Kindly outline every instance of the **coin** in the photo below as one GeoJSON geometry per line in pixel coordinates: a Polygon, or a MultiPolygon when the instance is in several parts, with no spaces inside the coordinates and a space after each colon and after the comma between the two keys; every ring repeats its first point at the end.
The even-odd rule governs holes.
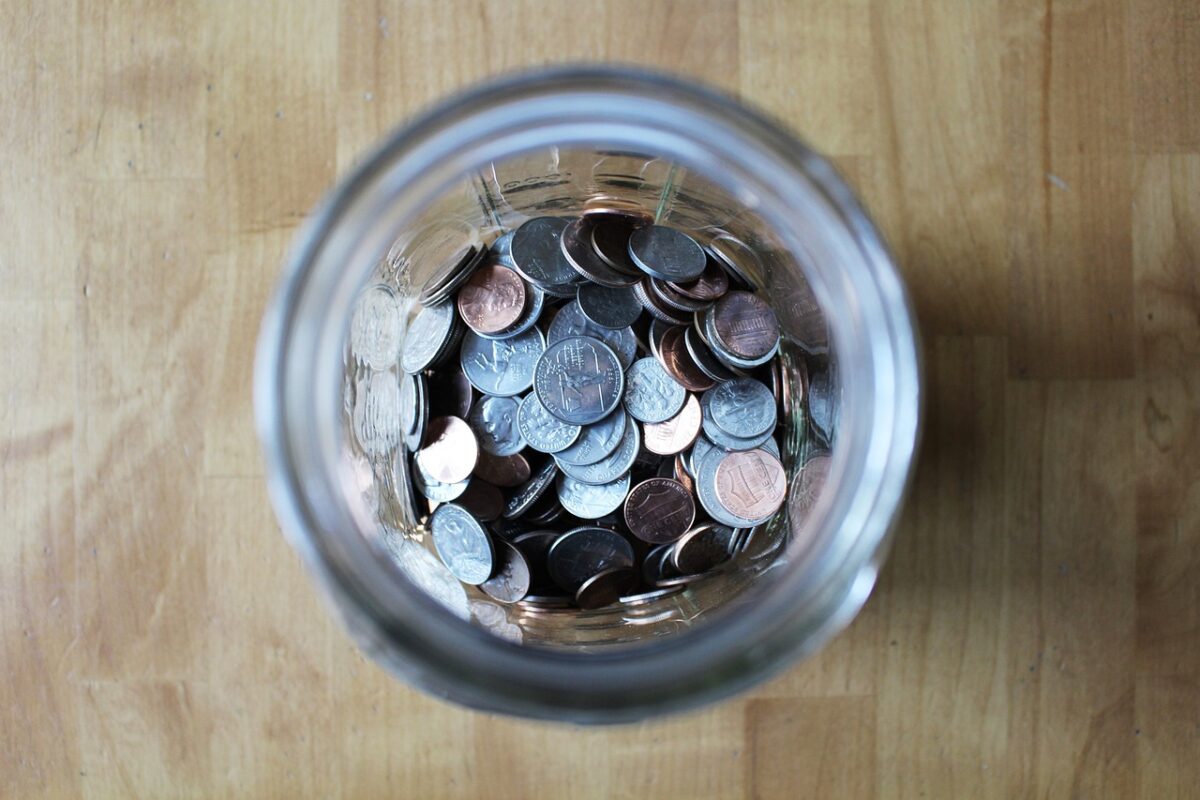
{"type": "Polygon", "coordinates": [[[714,444],[720,448],[729,451],[745,451],[755,449],[763,446],[773,437],[773,429],[759,436],[746,438],[732,436],[715,423],[712,414],[711,399],[706,392],[701,399],[702,429],[706,437],[714,444]]]}
{"type": "Polygon", "coordinates": [[[775,428],[777,411],[774,396],[768,387],[758,381],[748,378],[726,381],[705,393],[705,399],[710,403],[713,422],[731,436],[747,439],[759,436],[775,428]]]}
{"type": "Polygon", "coordinates": [[[704,251],[694,239],[680,231],[664,226],[650,225],[635,230],[629,238],[628,252],[633,263],[649,275],[667,281],[689,281],[697,279],[703,274],[707,259],[704,251]]]}
{"type": "Polygon", "coordinates": [[[617,271],[630,276],[640,278],[643,274],[630,257],[628,250],[630,237],[637,226],[621,221],[607,219],[593,224],[591,235],[593,249],[604,262],[617,271]]]}
{"type": "Polygon", "coordinates": [[[512,260],[511,247],[512,241],[515,231],[508,231],[500,236],[489,246],[488,253],[489,258],[493,259],[498,263],[511,267],[516,266],[512,260]]]}
{"type": "Polygon", "coordinates": [[[360,297],[351,321],[350,334],[351,351],[358,360],[377,370],[385,370],[398,360],[402,341],[403,321],[398,299],[390,287],[380,284],[365,291],[360,297]]]}
{"type": "Polygon", "coordinates": [[[626,417],[625,427],[618,447],[609,455],[592,464],[574,465],[560,461],[558,465],[562,471],[579,481],[593,485],[606,484],[616,480],[631,469],[638,454],[640,443],[640,433],[637,424],[630,418],[626,417]]]}
{"type": "Polygon", "coordinates": [[[522,315],[526,301],[525,284],[515,272],[498,264],[486,264],[475,271],[457,294],[457,309],[464,321],[471,329],[481,333],[494,334],[503,331],[518,321],[522,315]]]}
{"type": "Polygon", "coordinates": [[[571,302],[561,308],[555,316],[547,332],[547,341],[551,345],[564,339],[583,336],[599,339],[612,349],[620,361],[622,369],[626,369],[633,362],[637,348],[636,338],[631,330],[627,328],[617,330],[605,328],[589,321],[583,314],[577,302],[571,302]]]}
{"type": "Polygon", "coordinates": [[[614,567],[597,573],[583,582],[575,593],[575,604],[580,608],[586,610],[599,609],[617,602],[622,594],[632,588],[636,580],[636,574],[632,568],[614,567]]]}
{"type": "Polygon", "coordinates": [[[825,443],[830,443],[830,438],[833,428],[833,420],[835,413],[835,394],[833,385],[830,379],[830,370],[826,368],[812,372],[809,377],[806,408],[808,413],[808,418],[813,428],[825,443]]]}
{"type": "Polygon", "coordinates": [[[630,288],[612,288],[593,283],[586,283],[580,287],[577,298],[581,312],[589,322],[605,328],[617,330],[625,328],[636,322],[643,308],[630,288]]]}
{"type": "Polygon", "coordinates": [[[560,242],[562,252],[568,263],[578,274],[589,281],[603,286],[617,288],[627,287],[637,282],[638,278],[618,271],[604,261],[593,248],[591,240],[591,230],[594,223],[584,217],[571,222],[562,232],[560,242]]]}
{"type": "Polygon", "coordinates": [[[417,379],[422,376],[415,376],[402,373],[399,377],[399,403],[400,427],[402,434],[409,435],[418,427],[420,413],[417,405],[418,399],[417,379]]]}
{"type": "Polygon", "coordinates": [[[712,307],[713,330],[721,346],[737,357],[751,360],[769,356],[779,345],[780,331],[777,319],[772,309],[759,296],[743,291],[730,291],[712,307]]]}
{"type": "Polygon", "coordinates": [[[514,603],[525,597],[530,590],[532,577],[530,568],[521,550],[508,542],[501,541],[494,544],[495,554],[499,563],[491,577],[479,584],[479,588],[486,594],[499,602],[514,603]]]}
{"type": "Polygon", "coordinates": [[[461,497],[469,488],[470,480],[466,479],[457,482],[447,483],[435,480],[419,463],[415,462],[411,477],[418,491],[429,500],[439,503],[445,503],[454,501],[461,497]]]}
{"type": "Polygon", "coordinates": [[[588,337],[571,337],[551,344],[537,363],[534,384],[538,398],[550,413],[564,422],[580,425],[592,423],[608,415],[619,403],[624,385],[624,373],[615,353],[601,341],[588,337]]]}
{"type": "Polygon", "coordinates": [[[687,352],[684,340],[684,327],[672,327],[665,332],[659,345],[659,357],[666,372],[686,389],[695,392],[703,392],[715,385],[714,381],[698,369],[695,363],[687,352]]]}
{"type": "Polygon", "coordinates": [[[758,449],[731,453],[719,461],[715,474],[715,487],[717,498],[725,508],[737,517],[754,520],[765,518],[775,513],[783,503],[787,488],[787,481],[783,467],[777,458],[764,450],[758,449]]]}
{"type": "Polygon", "coordinates": [[[491,539],[480,523],[465,510],[451,502],[437,507],[430,520],[433,542],[438,555],[452,574],[465,584],[477,585],[487,580],[492,573],[495,557],[491,539]]]}
{"type": "Polygon", "coordinates": [[[545,288],[571,283],[577,275],[563,254],[560,244],[562,233],[571,220],[554,217],[536,217],[525,222],[515,231],[511,243],[511,254],[515,267],[522,277],[545,288]]]}
{"type": "Polygon", "coordinates": [[[553,582],[564,590],[573,593],[589,578],[606,569],[614,567],[632,568],[635,563],[633,546],[617,532],[597,526],[585,526],[570,530],[557,538],[550,547],[547,554],[548,569],[553,582]]]}
{"type": "Polygon", "coordinates": [[[577,442],[555,454],[556,460],[562,464],[580,466],[594,463],[613,453],[618,447],[623,439],[626,422],[626,413],[620,407],[601,421],[583,427],[577,442]]]}
{"type": "Polygon", "coordinates": [[[506,519],[513,519],[521,516],[543,495],[552,483],[557,471],[557,466],[553,460],[547,460],[538,471],[509,498],[502,515],[506,519]]]}
{"type": "Polygon", "coordinates": [[[695,506],[691,495],[683,485],[674,480],[666,478],[650,478],[638,484],[631,492],[625,504],[624,519],[631,532],[641,540],[654,544],[661,544],[673,541],[683,535],[690,528],[695,516],[695,506]]]}
{"type": "MultiPolygon", "coordinates": [[[[467,419],[475,398],[474,388],[461,369],[434,372],[428,380],[428,403],[434,416],[454,416],[467,419]]],[[[426,380],[423,375],[413,376],[414,381],[426,380]]]]}
{"type": "Polygon", "coordinates": [[[457,417],[439,417],[430,420],[428,442],[416,455],[417,464],[432,478],[443,483],[456,483],[467,478],[475,467],[478,457],[478,444],[468,424],[457,417]]]}
{"type": "Polygon", "coordinates": [[[688,394],[682,409],[673,417],[663,422],[643,425],[643,438],[646,449],[653,453],[661,455],[670,455],[682,452],[692,445],[699,433],[701,426],[701,411],[699,403],[694,395],[688,394]]]}
{"type": "Polygon", "coordinates": [[[512,397],[484,396],[473,408],[468,419],[470,426],[483,450],[493,455],[504,456],[514,455],[524,448],[525,444],[517,423],[518,403],[512,397]]]}
{"type": "Polygon", "coordinates": [[[674,282],[670,285],[676,291],[695,300],[709,302],[715,301],[725,294],[729,288],[729,281],[726,273],[711,257],[707,259],[705,269],[699,278],[688,282],[674,282]]]}
{"type": "Polygon", "coordinates": [[[530,284],[525,284],[526,300],[521,317],[510,326],[494,334],[478,331],[474,332],[482,338],[495,339],[507,339],[527,331],[538,322],[545,304],[545,292],[540,288],[530,284]]]}
{"type": "Polygon", "coordinates": [[[557,453],[567,448],[578,440],[582,431],[581,426],[563,422],[549,413],[533,391],[521,401],[517,416],[517,423],[522,437],[527,445],[535,450],[545,453],[557,453]]]}
{"type": "Polygon", "coordinates": [[[698,574],[707,572],[732,557],[735,529],[716,523],[710,523],[696,527],[689,531],[674,544],[671,549],[670,561],[675,570],[681,574],[698,574]]]}
{"type": "Polygon", "coordinates": [[[426,282],[418,299],[422,305],[432,305],[434,295],[447,295],[482,254],[478,231],[473,227],[459,221],[448,220],[427,226],[416,232],[409,244],[399,266],[421,269],[433,265],[434,271],[426,282]]]}
{"type": "Polygon", "coordinates": [[[471,477],[465,490],[456,498],[451,498],[455,503],[466,510],[480,522],[489,522],[499,518],[504,508],[504,498],[498,488],[477,477],[471,477]]]}
{"type": "Polygon", "coordinates": [[[689,321],[689,312],[673,308],[661,301],[648,287],[648,281],[637,284],[632,289],[635,296],[644,309],[654,318],[663,322],[673,325],[686,325],[689,321]]]}
{"type": "Polygon", "coordinates": [[[688,396],[687,391],[667,373],[656,359],[649,357],[633,362],[626,375],[626,386],[624,405],[627,412],[637,420],[647,423],[659,423],[668,420],[681,410],[688,396]]]}
{"type": "Polygon", "coordinates": [[[557,495],[564,508],[570,513],[582,519],[598,519],[618,509],[625,500],[630,484],[630,473],[626,473],[612,483],[599,485],[590,485],[579,481],[566,474],[560,474],[557,481],[557,495]]]}
{"type": "Polygon", "coordinates": [[[452,302],[434,306],[426,306],[417,315],[409,326],[403,342],[400,361],[403,371],[411,374],[420,372],[432,365],[451,338],[455,321],[455,306],[452,302]]]}
{"type": "Polygon", "coordinates": [[[740,370],[735,372],[733,368],[716,357],[708,345],[704,343],[698,328],[694,326],[685,327],[684,339],[686,350],[698,368],[707,376],[715,381],[720,382],[731,380],[742,374],[740,370]]]}
{"type": "Polygon", "coordinates": [[[359,382],[352,417],[354,431],[359,444],[366,455],[383,455],[398,445],[404,432],[401,420],[401,396],[399,383],[393,374],[382,372],[370,372],[365,379],[359,382]]]}
{"type": "Polygon", "coordinates": [[[464,338],[461,349],[460,360],[463,371],[474,387],[487,394],[510,397],[525,391],[532,385],[536,366],[545,349],[545,342],[541,332],[535,327],[522,334],[503,340],[485,339],[470,331],[464,338]]]}
{"type": "Polygon", "coordinates": [[[631,595],[624,595],[617,600],[625,607],[635,607],[649,605],[653,604],[660,600],[670,597],[679,593],[683,590],[683,587],[666,587],[668,588],[656,589],[631,595]]]}
{"type": "Polygon", "coordinates": [[[643,288],[653,295],[656,300],[675,311],[689,313],[705,310],[711,303],[704,301],[698,301],[688,297],[676,291],[671,283],[652,278],[642,282],[643,288]]]}
{"type": "Polygon", "coordinates": [[[524,456],[520,454],[503,457],[495,456],[481,451],[474,471],[475,475],[496,486],[510,488],[519,486],[530,478],[531,472],[530,465],[524,456]]]}
{"type": "Polygon", "coordinates": [[[803,530],[804,522],[815,505],[828,479],[832,461],[828,454],[820,454],[807,459],[792,482],[792,487],[789,497],[789,510],[794,519],[800,519],[803,530]]]}
{"type": "Polygon", "coordinates": [[[763,270],[761,262],[752,248],[740,240],[727,234],[722,234],[710,241],[707,250],[721,267],[738,283],[739,288],[756,292],[760,288],[758,280],[750,274],[761,275],[763,270]]]}
{"type": "Polygon", "coordinates": [[[546,594],[552,591],[558,591],[549,575],[547,563],[547,554],[550,547],[561,534],[554,530],[533,530],[514,536],[511,541],[524,554],[531,573],[531,584],[530,591],[537,594],[546,594]]]}
{"type": "Polygon", "coordinates": [[[418,450],[425,442],[430,415],[429,391],[425,377],[420,374],[409,376],[415,392],[415,420],[410,428],[402,434],[405,447],[412,451],[418,450]]]}

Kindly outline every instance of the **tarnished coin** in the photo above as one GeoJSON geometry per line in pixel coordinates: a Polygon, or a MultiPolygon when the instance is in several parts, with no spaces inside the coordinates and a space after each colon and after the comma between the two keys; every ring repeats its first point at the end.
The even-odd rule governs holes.
{"type": "Polygon", "coordinates": [[[516,454],[526,445],[517,424],[518,402],[510,397],[484,396],[473,408],[468,420],[481,448],[488,453],[499,456],[507,456],[516,454]]]}
{"type": "Polygon", "coordinates": [[[457,308],[463,320],[472,330],[487,334],[495,334],[505,330],[518,321],[522,315],[526,301],[525,283],[515,271],[495,263],[482,265],[460,289],[457,296],[457,308]]]}
{"type": "Polygon", "coordinates": [[[593,485],[606,484],[616,480],[631,469],[638,455],[640,444],[640,431],[636,423],[630,418],[626,417],[625,426],[620,444],[613,453],[594,463],[578,466],[559,461],[559,468],[565,473],[581,482],[593,485]]]}
{"type": "Polygon", "coordinates": [[[469,477],[477,462],[479,450],[477,440],[466,422],[456,417],[439,417],[430,420],[427,443],[415,456],[417,462],[424,471],[435,480],[444,483],[456,483],[469,477]]]}
{"type": "Polygon", "coordinates": [[[552,459],[548,459],[537,472],[512,495],[506,504],[502,516],[506,519],[515,519],[525,513],[548,489],[552,483],[557,472],[557,466],[552,459]]]}
{"type": "Polygon", "coordinates": [[[547,340],[550,345],[564,339],[584,336],[599,339],[611,348],[620,361],[622,369],[627,369],[633,362],[637,349],[637,339],[629,328],[617,330],[605,328],[590,322],[583,314],[577,301],[563,306],[554,317],[547,332],[547,340]]]}
{"type": "Polygon", "coordinates": [[[496,600],[505,603],[516,603],[529,593],[532,577],[530,568],[522,551],[509,542],[499,541],[494,544],[495,555],[498,562],[493,575],[478,585],[485,594],[496,600]]]}
{"type": "Polygon", "coordinates": [[[504,506],[504,498],[499,489],[483,480],[473,476],[469,479],[466,490],[453,501],[481,522],[492,522],[501,516],[504,506]]]}
{"type": "Polygon", "coordinates": [[[576,278],[576,274],[563,253],[560,245],[562,233],[571,220],[554,217],[538,217],[526,221],[515,231],[511,243],[511,256],[516,269],[526,279],[545,288],[572,283],[576,278]]]}
{"type": "Polygon", "coordinates": [[[402,341],[403,321],[399,302],[391,288],[381,284],[367,289],[360,297],[353,316],[350,329],[350,349],[357,359],[376,370],[385,370],[398,360],[402,341]]]}
{"type": "Polygon", "coordinates": [[[650,452],[661,455],[670,455],[683,452],[695,442],[700,430],[702,417],[699,403],[694,395],[688,394],[682,409],[673,417],[663,422],[643,425],[644,445],[650,452]]]}
{"type": "Polygon", "coordinates": [[[590,323],[609,329],[620,330],[634,324],[642,313],[642,306],[630,288],[613,288],[593,283],[584,283],[579,289],[577,299],[581,312],[590,323]]]}
{"type": "Polygon", "coordinates": [[[765,301],[750,292],[730,291],[712,307],[713,330],[718,339],[718,344],[738,358],[751,360],[767,357],[775,351],[779,344],[780,330],[775,313],[765,301]]]}
{"type": "Polygon", "coordinates": [[[487,394],[510,397],[525,391],[532,385],[536,366],[545,349],[545,343],[541,331],[535,327],[522,334],[504,340],[486,339],[470,332],[464,337],[461,349],[460,361],[463,371],[474,387],[487,394]]]}
{"type": "Polygon", "coordinates": [[[707,260],[705,252],[697,242],[685,233],[665,226],[651,225],[635,230],[629,238],[628,250],[633,263],[649,275],[667,281],[684,282],[698,279],[704,272],[707,260]]]}
{"type": "Polygon", "coordinates": [[[531,469],[529,463],[523,455],[519,454],[503,457],[494,456],[481,450],[474,472],[475,475],[496,486],[510,488],[519,486],[529,479],[531,475],[531,469]]]}
{"type": "Polygon", "coordinates": [[[491,538],[481,524],[465,510],[451,502],[438,507],[431,517],[430,524],[435,550],[442,561],[454,576],[463,582],[472,585],[479,585],[488,579],[492,573],[495,558],[491,538]]]}
{"type": "Polygon", "coordinates": [[[568,512],[581,519],[597,519],[611,513],[620,507],[629,491],[630,475],[626,473],[614,482],[600,485],[585,484],[565,474],[560,474],[557,481],[557,494],[562,505],[568,512]]]}
{"type": "Polygon", "coordinates": [[[433,364],[450,340],[454,330],[455,316],[455,303],[444,303],[439,305],[425,307],[419,312],[410,325],[403,341],[400,364],[404,371],[411,374],[421,372],[433,364]]]}
{"type": "Polygon", "coordinates": [[[580,425],[596,422],[609,414],[618,405],[624,386],[624,373],[615,353],[601,341],[588,337],[573,337],[552,343],[537,363],[534,384],[538,398],[550,413],[564,422],[580,425]]]}
{"type": "Polygon", "coordinates": [[[698,301],[713,302],[725,294],[729,289],[729,280],[726,272],[714,262],[712,258],[708,258],[705,269],[699,278],[689,282],[677,282],[670,284],[677,292],[698,301]]]}
{"type": "Polygon", "coordinates": [[[710,523],[696,527],[689,531],[672,546],[670,560],[673,567],[679,574],[700,574],[710,570],[730,559],[734,553],[735,529],[716,523],[710,523]]]}
{"type": "Polygon", "coordinates": [[[641,226],[618,220],[594,221],[591,233],[592,247],[604,262],[617,271],[630,276],[639,278],[644,274],[633,262],[628,252],[629,240],[634,230],[641,226]]]}
{"type": "Polygon", "coordinates": [[[753,248],[740,240],[728,234],[721,234],[708,243],[708,252],[716,261],[737,282],[737,288],[756,292],[760,287],[756,278],[750,274],[761,275],[763,271],[761,262],[753,248]]]}
{"type": "Polygon", "coordinates": [[[512,537],[511,542],[524,554],[531,573],[531,592],[542,595],[558,590],[549,576],[547,561],[547,554],[551,545],[562,534],[557,530],[534,530],[525,532],[512,537]]]}
{"type": "Polygon", "coordinates": [[[718,501],[735,516],[745,519],[757,520],[769,517],[781,507],[787,490],[786,474],[778,458],[762,449],[730,453],[719,462],[715,474],[715,488],[718,501]]]}
{"type": "Polygon", "coordinates": [[[656,359],[648,357],[637,361],[630,367],[626,376],[626,386],[624,405],[627,412],[637,420],[648,423],[659,423],[668,420],[681,410],[687,398],[688,392],[667,373],[656,359]]]}
{"type": "Polygon", "coordinates": [[[715,381],[721,382],[731,380],[745,374],[735,369],[714,355],[711,349],[703,340],[698,328],[694,326],[685,327],[684,341],[687,351],[700,371],[715,381]]]}
{"type": "Polygon", "coordinates": [[[352,418],[356,437],[364,453],[371,455],[383,455],[398,445],[404,433],[401,418],[401,396],[400,387],[395,375],[384,372],[369,372],[366,378],[358,382],[352,418]]]}
{"type": "Polygon", "coordinates": [[[772,430],[776,424],[776,405],[774,396],[768,387],[756,380],[748,378],[726,381],[705,393],[705,401],[709,402],[713,419],[717,426],[732,436],[747,439],[759,436],[772,430]]]}
{"type": "MultiPolygon", "coordinates": [[[[460,368],[433,373],[428,382],[428,402],[433,416],[454,416],[467,419],[475,399],[475,392],[470,382],[460,368]]],[[[425,380],[423,376],[414,376],[414,380],[425,380]]]]}
{"type": "Polygon", "coordinates": [[[659,345],[659,357],[666,372],[687,390],[695,392],[703,392],[715,386],[715,381],[699,370],[686,348],[683,327],[672,327],[665,332],[659,345]]]}
{"type": "Polygon", "coordinates": [[[599,609],[617,602],[621,596],[636,584],[636,572],[631,568],[614,567],[597,573],[583,582],[575,594],[575,602],[578,607],[585,610],[599,609]]]}
{"type": "Polygon", "coordinates": [[[649,478],[636,486],[630,493],[625,505],[624,514],[625,522],[631,532],[641,540],[654,544],[661,544],[673,541],[687,532],[695,518],[695,506],[691,495],[683,485],[674,480],[666,478],[649,478]]]}
{"type": "Polygon", "coordinates": [[[548,567],[551,578],[563,590],[573,593],[589,578],[612,567],[631,568],[635,562],[634,550],[629,541],[615,531],[595,526],[585,526],[568,531],[557,538],[547,552],[548,567]]]}
{"type": "Polygon", "coordinates": [[[557,453],[574,444],[579,438],[582,430],[581,426],[563,422],[548,412],[535,393],[531,392],[521,402],[517,415],[517,422],[521,436],[527,445],[535,450],[545,453],[557,453]]]}
{"type": "Polygon", "coordinates": [[[601,421],[583,427],[577,441],[567,448],[555,454],[556,460],[565,465],[580,466],[597,462],[613,453],[621,443],[626,425],[626,413],[619,408],[601,421]]]}
{"type": "Polygon", "coordinates": [[[604,286],[618,288],[630,286],[639,280],[635,277],[618,271],[605,262],[593,248],[591,238],[593,222],[584,217],[571,222],[562,232],[560,241],[562,252],[568,263],[578,274],[589,281],[604,286]]]}

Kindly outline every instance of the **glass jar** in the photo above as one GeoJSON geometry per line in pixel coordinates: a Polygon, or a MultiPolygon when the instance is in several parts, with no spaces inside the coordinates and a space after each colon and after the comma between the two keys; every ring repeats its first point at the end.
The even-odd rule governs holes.
{"type": "Polygon", "coordinates": [[[915,328],[905,288],[877,230],[830,165],[772,122],[726,96],[662,75],[617,68],[567,68],[523,74],[483,85],[442,104],[399,130],[343,180],[301,229],[263,326],[256,363],[255,414],[267,457],[271,499],[284,530],[363,649],[393,673],[430,693],[486,710],[580,722],[612,722],[692,707],[747,688],[818,648],[857,614],[875,581],[909,477],[918,434],[920,375],[915,328]],[[814,449],[830,445],[827,479],[817,492],[794,484],[782,511],[755,532],[733,567],[667,597],[589,612],[548,607],[499,606],[454,580],[423,544],[423,521],[405,496],[403,446],[387,431],[396,393],[394,366],[362,364],[349,354],[348,334],[361,291],[384,285],[404,321],[416,311],[415,297],[437,267],[438,249],[467,236],[486,244],[531,216],[575,213],[588,206],[638,208],[720,250],[773,305],[781,324],[782,456],[795,482],[814,449]],[[824,443],[806,415],[809,366],[822,370],[824,443]]]}

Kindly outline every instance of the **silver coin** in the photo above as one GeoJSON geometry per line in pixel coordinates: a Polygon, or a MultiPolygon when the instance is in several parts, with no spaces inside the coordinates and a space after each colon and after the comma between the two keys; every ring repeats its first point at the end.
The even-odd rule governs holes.
{"type": "Polygon", "coordinates": [[[560,237],[560,244],[563,254],[570,265],[582,278],[599,285],[616,288],[627,287],[637,282],[638,278],[615,269],[597,253],[592,244],[592,233],[593,223],[584,217],[573,221],[565,228],[560,237]]]}
{"type": "Polygon", "coordinates": [[[547,554],[548,569],[553,582],[566,591],[574,593],[584,581],[602,571],[615,567],[632,567],[635,561],[633,548],[629,541],[614,531],[599,527],[587,526],[571,530],[558,537],[550,547],[547,554]]]}
{"type": "Polygon", "coordinates": [[[415,388],[415,424],[404,433],[404,443],[406,448],[412,451],[420,449],[424,441],[430,417],[430,408],[428,384],[423,374],[409,376],[415,388]]]}
{"type": "Polygon", "coordinates": [[[500,263],[511,268],[515,266],[512,256],[512,241],[515,231],[509,231],[496,239],[490,246],[488,250],[488,256],[500,263]]]}
{"type": "Polygon", "coordinates": [[[460,364],[470,383],[486,394],[509,397],[522,393],[532,385],[536,366],[545,349],[545,342],[542,333],[536,326],[523,333],[507,339],[493,340],[477,336],[474,332],[468,332],[464,337],[460,353],[460,364]]]}
{"type": "Polygon", "coordinates": [[[643,582],[649,585],[654,585],[659,581],[674,574],[670,559],[673,543],[669,543],[655,546],[648,551],[642,560],[641,571],[643,582]]]}
{"type": "Polygon", "coordinates": [[[508,456],[519,452],[525,445],[517,420],[518,402],[510,397],[486,396],[472,407],[468,420],[469,425],[476,434],[480,447],[489,453],[499,456],[508,456]]]}
{"type": "Polygon", "coordinates": [[[569,447],[555,454],[555,459],[563,464],[578,466],[594,463],[606,457],[616,450],[623,439],[627,416],[623,410],[618,408],[606,418],[596,423],[583,427],[579,439],[569,447]]]}
{"type": "Polygon", "coordinates": [[[693,325],[689,325],[685,330],[685,345],[688,352],[700,370],[713,380],[720,382],[731,380],[744,374],[739,370],[735,370],[715,356],[711,348],[704,342],[699,330],[693,325]]]}
{"type": "Polygon", "coordinates": [[[763,524],[774,516],[777,511],[757,519],[747,519],[734,514],[721,503],[716,492],[716,470],[722,460],[732,454],[719,448],[715,448],[708,452],[701,462],[697,464],[698,470],[695,484],[697,497],[701,505],[711,518],[733,528],[745,528],[763,524]]]}
{"type": "Polygon", "coordinates": [[[435,306],[427,306],[420,311],[409,326],[403,342],[400,363],[404,372],[412,374],[425,370],[436,361],[444,346],[449,342],[454,331],[456,315],[455,303],[443,303],[435,306]]]}
{"type": "Polygon", "coordinates": [[[548,459],[545,464],[508,499],[502,515],[505,519],[515,519],[525,513],[546,491],[552,483],[558,469],[554,460],[548,459]]]}
{"type": "Polygon", "coordinates": [[[542,453],[557,453],[570,446],[578,440],[582,431],[581,426],[563,422],[548,412],[535,393],[531,392],[522,400],[518,410],[517,423],[521,436],[529,447],[542,453]]]}
{"type": "Polygon", "coordinates": [[[404,431],[401,420],[400,388],[396,376],[389,372],[372,372],[358,382],[353,413],[353,426],[356,437],[364,453],[375,456],[385,454],[400,443],[404,431]]]}
{"type": "Polygon", "coordinates": [[[813,428],[826,444],[831,443],[833,430],[837,397],[830,374],[830,368],[826,368],[810,372],[808,392],[806,396],[808,416],[813,428]]]}
{"type": "Polygon", "coordinates": [[[613,288],[593,283],[585,283],[579,287],[577,299],[581,312],[590,323],[609,329],[623,329],[636,322],[643,308],[631,288],[613,288]]]}
{"type": "Polygon", "coordinates": [[[606,484],[616,480],[631,469],[637,457],[641,445],[640,427],[632,418],[626,417],[625,428],[619,445],[613,453],[594,463],[580,466],[559,462],[558,466],[562,471],[579,481],[592,485],[606,484]]]}
{"type": "Polygon", "coordinates": [[[465,510],[451,502],[439,506],[429,520],[435,551],[452,574],[464,583],[475,585],[481,584],[491,576],[495,560],[495,555],[491,538],[481,524],[465,510]]]}
{"type": "Polygon", "coordinates": [[[740,378],[722,383],[706,392],[702,402],[709,402],[713,422],[731,436],[749,440],[770,431],[775,427],[777,416],[775,398],[770,389],[759,381],[749,378],[740,378]]]}
{"type": "Polygon", "coordinates": [[[427,284],[418,297],[418,302],[426,306],[438,305],[448,299],[474,272],[485,261],[486,251],[481,247],[475,247],[454,269],[445,283],[438,288],[432,288],[434,284],[427,284]]]}
{"type": "Polygon", "coordinates": [[[624,606],[633,607],[652,604],[659,600],[667,598],[683,591],[684,586],[673,586],[639,593],[631,595],[626,595],[619,598],[619,602],[624,606]]]}
{"type": "Polygon", "coordinates": [[[439,503],[447,503],[456,500],[465,493],[471,480],[470,477],[455,483],[444,483],[436,480],[422,467],[419,461],[413,460],[412,481],[419,492],[429,500],[439,503]]]}
{"type": "Polygon", "coordinates": [[[613,350],[599,340],[589,337],[572,337],[557,341],[549,346],[536,365],[534,385],[538,398],[550,413],[564,422],[581,425],[593,423],[607,416],[619,403],[624,387],[624,375],[621,364],[613,350]]]}
{"type": "Polygon", "coordinates": [[[627,369],[633,363],[637,350],[637,339],[630,328],[616,330],[602,327],[591,322],[585,317],[577,301],[563,306],[555,316],[548,330],[547,339],[549,344],[553,344],[564,339],[583,336],[599,339],[609,346],[617,356],[623,369],[627,369]]]}
{"type": "Polygon", "coordinates": [[[400,397],[400,422],[402,432],[406,435],[410,435],[418,425],[419,420],[417,378],[422,377],[406,374],[399,375],[400,397]]]}
{"type": "Polygon", "coordinates": [[[711,399],[707,392],[701,397],[702,427],[705,436],[720,449],[727,451],[738,451],[754,449],[760,447],[773,436],[773,428],[765,433],[755,437],[735,437],[716,424],[713,415],[711,399]]]}
{"type": "Polygon", "coordinates": [[[735,552],[734,546],[737,529],[725,525],[709,523],[692,529],[672,545],[670,559],[672,567],[680,574],[697,574],[706,572],[729,560],[735,552]]]}
{"type": "Polygon", "coordinates": [[[479,585],[480,589],[490,597],[504,603],[516,603],[529,593],[532,575],[530,567],[521,551],[510,543],[502,541],[494,545],[498,562],[494,574],[479,585]]]}
{"type": "Polygon", "coordinates": [[[627,371],[624,405],[627,412],[636,419],[648,423],[658,423],[668,420],[681,410],[687,398],[687,390],[666,373],[657,359],[647,356],[635,362],[627,371]]]}
{"type": "Polygon", "coordinates": [[[597,519],[613,512],[621,506],[627,496],[630,486],[630,474],[626,473],[615,481],[607,484],[593,485],[584,483],[566,474],[560,474],[557,481],[557,494],[562,506],[570,513],[582,519],[597,519]]]}
{"type": "Polygon", "coordinates": [[[629,240],[629,254],[634,263],[649,275],[665,281],[680,282],[695,280],[703,274],[707,261],[707,257],[702,247],[688,235],[669,227],[650,225],[634,231],[629,240]]]}
{"type": "Polygon", "coordinates": [[[576,279],[577,275],[561,250],[561,235],[571,220],[555,217],[537,217],[524,222],[514,233],[510,246],[511,256],[516,270],[527,280],[545,288],[570,284],[576,279]]]}
{"type": "Polygon", "coordinates": [[[403,319],[398,299],[390,287],[380,284],[367,289],[360,297],[353,316],[350,329],[350,341],[351,349],[357,359],[376,370],[385,370],[399,359],[403,328],[403,319]]]}

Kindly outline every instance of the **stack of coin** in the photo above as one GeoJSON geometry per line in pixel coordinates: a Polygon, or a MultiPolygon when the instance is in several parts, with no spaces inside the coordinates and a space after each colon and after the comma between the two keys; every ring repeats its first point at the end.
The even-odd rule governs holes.
{"type": "MultiPolygon", "coordinates": [[[[397,359],[402,371],[394,436],[381,443],[369,402],[357,430],[376,451],[394,446],[396,492],[426,524],[435,551],[452,575],[498,601],[536,607],[597,609],[617,602],[636,604],[667,595],[730,564],[756,531],[781,509],[789,485],[775,433],[782,414],[806,413],[791,397],[778,357],[781,331],[775,313],[727,247],[701,244],[684,231],[653,223],[650,215],[619,208],[591,208],[578,217],[536,217],[485,246],[454,246],[418,296],[422,305],[402,338],[390,325],[398,299],[383,285],[366,291],[351,329],[351,350],[374,369],[397,359]],[[418,510],[416,497],[424,497],[429,512],[418,510]]],[[[831,442],[831,415],[822,410],[822,439],[831,442]]]]}

